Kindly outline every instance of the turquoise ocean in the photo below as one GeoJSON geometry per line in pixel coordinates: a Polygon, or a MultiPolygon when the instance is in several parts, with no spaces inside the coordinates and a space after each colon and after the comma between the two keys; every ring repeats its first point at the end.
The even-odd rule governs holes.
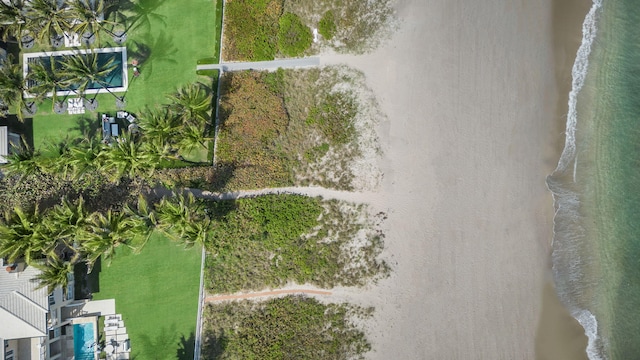
{"type": "Polygon", "coordinates": [[[584,328],[589,340],[587,351],[590,359],[640,359],[640,0],[595,0],[583,24],[583,39],[573,67],[573,84],[569,99],[565,147],[556,170],[548,178],[547,183],[554,196],[556,212],[554,220],[553,269],[557,292],[561,299],[584,328]]]}

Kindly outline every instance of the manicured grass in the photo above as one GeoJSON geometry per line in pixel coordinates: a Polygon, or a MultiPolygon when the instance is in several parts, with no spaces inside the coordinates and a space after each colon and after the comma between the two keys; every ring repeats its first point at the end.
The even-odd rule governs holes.
{"type": "MultiPolygon", "coordinates": [[[[196,75],[196,64],[198,59],[216,56],[218,46],[215,36],[220,34],[216,27],[218,18],[217,11],[222,8],[212,1],[188,0],[175,1],[157,0],[149,0],[144,2],[146,8],[153,9],[151,15],[137,22],[128,34],[128,40],[122,45],[127,47],[129,64],[134,57],[141,61],[139,68],[141,73],[140,77],[134,77],[132,67],[129,65],[129,87],[125,97],[127,103],[126,110],[135,113],[147,106],[152,107],[170,102],[166,96],[176,90],[179,86],[197,81],[208,83],[210,78],[196,75]],[[141,54],[143,48],[148,48],[148,56],[141,54]]],[[[116,112],[115,100],[111,94],[99,94],[98,99],[100,104],[96,113],[87,112],[84,116],[66,114],[62,115],[52,114],[50,101],[46,101],[39,106],[38,112],[34,118],[34,141],[36,148],[46,143],[47,139],[63,139],[64,135],[77,136],[82,134],[75,129],[78,120],[84,117],[96,119],[99,112],[116,112]]],[[[102,47],[111,47],[109,34],[101,34],[102,47]]]]}
{"type": "Polygon", "coordinates": [[[197,59],[214,56],[216,47],[216,5],[213,1],[190,0],[172,1],[156,0],[144,2],[150,4],[149,8],[160,4],[154,12],[157,16],[149,16],[148,27],[145,22],[140,21],[129,35],[129,39],[125,44],[129,52],[130,61],[141,48],[136,44],[144,44],[150,48],[150,54],[146,60],[141,56],[141,63],[139,67],[141,73],[140,77],[130,77],[130,83],[129,90],[126,96],[127,102],[127,108],[134,112],[146,107],[168,102],[166,95],[173,92],[181,85],[194,82],[198,80],[207,81],[196,74],[197,59]]]}
{"type": "Polygon", "coordinates": [[[201,253],[199,248],[185,250],[156,232],[150,239],[140,254],[132,254],[128,247],[119,249],[110,267],[102,266],[99,275],[99,291],[93,294],[94,300],[116,298],[116,310],[121,313],[131,340],[132,356],[139,360],[150,359],[193,359],[193,351],[197,312],[199,288],[199,276],[201,253]]]}

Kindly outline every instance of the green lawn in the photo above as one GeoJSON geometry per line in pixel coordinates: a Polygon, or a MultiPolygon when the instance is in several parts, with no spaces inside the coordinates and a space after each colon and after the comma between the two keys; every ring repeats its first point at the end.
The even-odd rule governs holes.
{"type": "MultiPolygon", "coordinates": [[[[132,67],[129,67],[129,87],[125,96],[127,104],[126,110],[134,113],[147,106],[151,107],[168,102],[166,96],[182,85],[197,81],[210,85],[211,78],[195,74],[198,59],[214,57],[217,53],[216,35],[220,36],[216,25],[219,18],[215,15],[220,8],[215,1],[207,0],[146,0],[140,2],[152,13],[137,22],[129,32],[127,41],[122,45],[127,47],[129,64],[134,57],[141,61],[139,68],[141,73],[140,77],[134,77],[132,67]],[[148,48],[148,56],[139,54],[143,48],[148,48]]],[[[77,128],[78,122],[85,117],[97,121],[97,113],[88,112],[83,115],[58,115],[52,113],[50,100],[39,105],[38,112],[34,118],[34,145],[37,149],[48,141],[57,141],[67,136],[78,136],[82,133],[77,128]]],[[[108,94],[100,94],[98,112],[116,112],[114,96],[108,94]]],[[[107,34],[101,34],[102,47],[111,47],[110,40],[107,34]]]]}
{"type": "Polygon", "coordinates": [[[197,248],[185,250],[156,232],[149,241],[140,254],[133,254],[125,247],[118,251],[110,267],[103,264],[101,268],[93,271],[99,271],[99,290],[92,295],[94,300],[116,298],[116,312],[121,313],[131,340],[132,356],[138,360],[151,359],[193,359],[193,350],[195,335],[198,300],[201,251],[197,248]]]}

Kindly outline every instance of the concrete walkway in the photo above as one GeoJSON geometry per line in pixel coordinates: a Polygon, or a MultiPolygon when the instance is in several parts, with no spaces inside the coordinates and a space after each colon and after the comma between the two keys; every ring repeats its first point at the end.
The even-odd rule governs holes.
{"type": "Polygon", "coordinates": [[[229,71],[252,70],[275,70],[279,68],[296,68],[315,67],[320,65],[320,57],[306,57],[304,58],[281,59],[270,61],[248,62],[231,62],[219,64],[209,64],[197,65],[197,70],[216,70],[229,71]]]}

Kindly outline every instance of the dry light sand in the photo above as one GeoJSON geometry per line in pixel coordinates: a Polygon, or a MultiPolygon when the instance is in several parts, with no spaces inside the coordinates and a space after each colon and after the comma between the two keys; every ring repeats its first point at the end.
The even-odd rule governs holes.
{"type": "MultiPolygon", "coordinates": [[[[543,304],[543,288],[549,279],[548,273],[553,211],[552,198],[545,185],[545,176],[552,172],[559,157],[564,120],[557,115],[567,111],[561,100],[569,81],[567,76],[580,39],[580,25],[590,1],[570,1],[581,4],[569,27],[568,50],[558,57],[556,36],[559,8],[549,0],[399,0],[397,4],[398,30],[374,53],[362,56],[322,56],[322,64],[346,63],[363,71],[388,118],[381,121],[380,138],[385,153],[380,165],[385,177],[379,193],[369,199],[375,207],[388,213],[384,256],[393,268],[391,277],[365,289],[334,289],[333,301],[344,300],[377,307],[374,317],[367,327],[374,350],[367,357],[377,359],[534,359],[543,304]],[[554,67],[557,62],[563,67],[559,73],[554,67]]],[[[553,299],[553,291],[547,291],[546,306],[552,306],[551,317],[563,322],[560,330],[573,337],[580,332],[553,299]]],[[[553,318],[542,322],[555,329],[553,318]]],[[[578,349],[584,344],[577,338],[578,349]]],[[[553,355],[537,356],[552,359],[553,355]]]]}

